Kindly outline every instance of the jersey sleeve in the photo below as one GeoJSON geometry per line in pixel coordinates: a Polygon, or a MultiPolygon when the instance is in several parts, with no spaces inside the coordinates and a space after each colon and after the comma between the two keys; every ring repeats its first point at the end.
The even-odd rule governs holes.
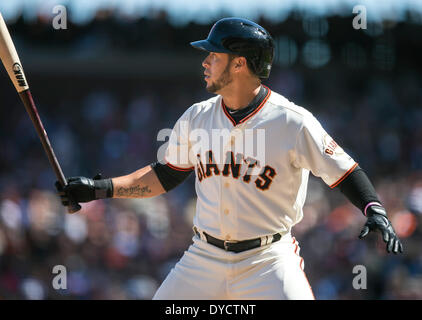
{"type": "Polygon", "coordinates": [[[164,155],[160,161],[162,163],[166,165],[175,170],[189,172],[194,169],[194,164],[192,164],[190,155],[191,151],[191,145],[189,140],[190,124],[190,108],[178,119],[170,135],[164,155]]]}
{"type": "Polygon", "coordinates": [[[294,151],[294,155],[292,163],[295,167],[308,169],[316,176],[321,178],[330,188],[334,188],[344,180],[358,165],[331,137],[323,128],[317,119],[311,114],[304,116],[302,125],[297,136],[294,151]]]}

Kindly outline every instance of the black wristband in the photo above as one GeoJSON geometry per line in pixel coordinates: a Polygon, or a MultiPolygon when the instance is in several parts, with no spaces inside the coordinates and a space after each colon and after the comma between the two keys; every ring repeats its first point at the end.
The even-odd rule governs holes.
{"type": "Polygon", "coordinates": [[[109,198],[113,197],[113,185],[112,180],[113,179],[109,178],[108,179],[94,180],[95,195],[95,199],[100,199],[109,198]]]}

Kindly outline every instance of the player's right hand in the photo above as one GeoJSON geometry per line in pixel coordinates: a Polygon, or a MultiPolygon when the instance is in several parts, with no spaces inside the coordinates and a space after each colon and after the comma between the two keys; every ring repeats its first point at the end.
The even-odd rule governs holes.
{"type": "Polygon", "coordinates": [[[69,206],[69,195],[73,201],[80,203],[87,202],[94,200],[106,198],[112,196],[112,184],[111,179],[101,179],[101,175],[99,174],[92,179],[86,177],[80,176],[67,178],[67,185],[63,187],[59,181],[56,181],[55,186],[59,195],[61,199],[61,203],[65,206],[69,206]]]}
{"type": "Polygon", "coordinates": [[[386,210],[380,206],[375,205],[368,208],[367,215],[367,221],[359,236],[360,239],[362,239],[371,231],[375,231],[377,230],[381,232],[383,239],[383,241],[387,244],[386,247],[387,252],[397,254],[398,252],[403,253],[403,246],[386,214],[386,210]]]}

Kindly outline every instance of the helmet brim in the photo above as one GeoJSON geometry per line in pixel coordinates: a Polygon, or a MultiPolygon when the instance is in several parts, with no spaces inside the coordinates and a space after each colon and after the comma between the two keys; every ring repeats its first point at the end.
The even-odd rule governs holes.
{"type": "Polygon", "coordinates": [[[222,47],[214,45],[210,41],[206,39],[207,40],[201,40],[193,42],[190,43],[192,47],[193,47],[197,49],[209,52],[227,53],[231,53],[232,52],[222,47]]]}

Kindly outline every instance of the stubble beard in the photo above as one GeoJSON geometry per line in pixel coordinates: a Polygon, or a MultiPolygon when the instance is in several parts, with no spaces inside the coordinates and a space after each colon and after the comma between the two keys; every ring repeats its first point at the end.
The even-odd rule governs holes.
{"type": "Polygon", "coordinates": [[[216,93],[225,87],[233,81],[233,80],[230,74],[230,67],[231,63],[229,62],[223,72],[217,80],[216,80],[208,86],[206,88],[207,91],[211,93],[216,93]]]}

